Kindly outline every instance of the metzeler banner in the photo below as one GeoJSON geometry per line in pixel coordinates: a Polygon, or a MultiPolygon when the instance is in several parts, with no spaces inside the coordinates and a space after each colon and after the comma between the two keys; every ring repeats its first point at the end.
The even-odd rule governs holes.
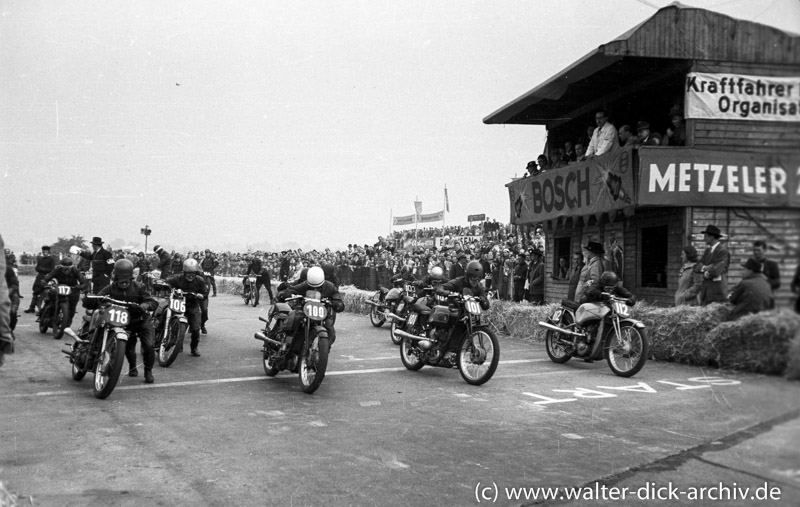
{"type": "Polygon", "coordinates": [[[732,74],[688,73],[686,81],[685,94],[685,118],[796,122],[800,122],[800,76],[792,77],[773,77],[732,74]]]}
{"type": "Polygon", "coordinates": [[[633,205],[633,156],[631,148],[617,150],[576,163],[508,183],[511,210],[511,222],[516,225],[536,223],[564,216],[584,216],[622,209],[633,205]]]}
{"type": "Polygon", "coordinates": [[[781,156],[777,155],[691,149],[672,149],[643,147],[639,151],[639,168],[638,205],[754,207],[800,207],[800,155],[781,156]]]}
{"type": "Polygon", "coordinates": [[[414,224],[416,215],[410,215],[408,216],[393,217],[393,225],[405,225],[414,224]]]}

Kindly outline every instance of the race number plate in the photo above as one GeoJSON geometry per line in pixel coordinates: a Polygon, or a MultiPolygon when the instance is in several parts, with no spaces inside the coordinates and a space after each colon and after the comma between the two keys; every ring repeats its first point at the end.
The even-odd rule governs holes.
{"type": "Polygon", "coordinates": [[[555,309],[551,317],[551,321],[555,322],[559,322],[563,313],[563,309],[559,308],[558,308],[556,309],[555,309]]]}
{"type": "Polygon", "coordinates": [[[624,318],[629,316],[628,306],[622,301],[613,301],[614,310],[619,316],[624,318]]]}
{"type": "Polygon", "coordinates": [[[185,313],[186,307],[184,298],[170,298],[170,310],[174,312],[185,313]]]}
{"type": "Polygon", "coordinates": [[[105,316],[105,320],[112,326],[123,327],[129,324],[130,321],[128,309],[122,306],[112,305],[106,309],[105,316]]]}
{"type": "Polygon", "coordinates": [[[67,285],[58,285],[58,294],[61,295],[69,295],[71,291],[71,287],[67,285]]]}
{"type": "Polygon", "coordinates": [[[206,271],[204,272],[204,276],[208,277],[212,276],[210,272],[206,271]]]}
{"type": "Polygon", "coordinates": [[[416,322],[417,316],[417,314],[415,313],[411,313],[408,317],[407,323],[409,324],[407,325],[412,325],[416,322]]]}
{"type": "Polygon", "coordinates": [[[481,314],[481,310],[480,306],[478,302],[474,300],[466,300],[465,302],[465,306],[468,312],[469,313],[475,315],[480,315],[481,314]]]}
{"type": "Polygon", "coordinates": [[[306,301],[303,307],[304,314],[310,319],[315,320],[323,320],[327,315],[327,311],[325,305],[317,301],[306,301]]]}

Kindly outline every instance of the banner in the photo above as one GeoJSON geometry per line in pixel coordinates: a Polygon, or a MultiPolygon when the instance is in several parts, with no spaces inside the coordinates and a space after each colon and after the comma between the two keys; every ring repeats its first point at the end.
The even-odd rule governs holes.
{"type": "Polygon", "coordinates": [[[800,122],[800,76],[792,77],[773,77],[732,74],[687,73],[685,92],[686,118],[795,122],[800,122]]]}
{"type": "Polygon", "coordinates": [[[450,212],[449,207],[449,201],[448,194],[446,186],[445,186],[444,190],[445,208],[448,213],[450,212]]]}
{"type": "Polygon", "coordinates": [[[435,246],[438,248],[456,248],[457,245],[462,248],[466,245],[472,244],[476,242],[480,243],[483,239],[482,236],[454,236],[450,237],[435,237],[435,246]]]}
{"type": "Polygon", "coordinates": [[[421,201],[415,201],[414,203],[416,216],[418,217],[421,215],[422,211],[422,205],[421,201]]]}
{"type": "Polygon", "coordinates": [[[393,220],[393,225],[405,225],[414,224],[416,215],[410,215],[408,216],[394,217],[393,220]]]}
{"type": "Polygon", "coordinates": [[[479,221],[483,221],[487,220],[485,214],[478,214],[474,215],[468,215],[468,222],[479,221]]]}
{"type": "Polygon", "coordinates": [[[425,214],[420,214],[418,220],[419,223],[433,222],[442,221],[444,220],[444,210],[435,213],[425,214]]]}
{"type": "Polygon", "coordinates": [[[413,250],[418,248],[425,249],[430,249],[434,248],[435,244],[435,238],[409,238],[403,240],[403,245],[402,243],[401,249],[406,251],[413,250]]]}
{"type": "Polygon", "coordinates": [[[506,184],[509,190],[511,219],[511,224],[518,225],[536,223],[565,216],[583,216],[621,209],[633,205],[633,150],[629,147],[594,157],[589,160],[546,171],[537,175],[518,179],[506,184]]]}
{"type": "Polygon", "coordinates": [[[638,205],[752,207],[800,207],[800,155],[779,155],[692,149],[668,149],[643,147],[639,151],[640,167],[638,205]]]}

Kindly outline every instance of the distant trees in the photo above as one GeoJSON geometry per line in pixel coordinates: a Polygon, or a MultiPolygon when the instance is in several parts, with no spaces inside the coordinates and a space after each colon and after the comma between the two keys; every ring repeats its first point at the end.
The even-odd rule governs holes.
{"type": "Polygon", "coordinates": [[[69,254],[70,247],[75,246],[79,247],[80,249],[84,249],[87,242],[83,236],[79,235],[74,235],[70,238],[64,237],[59,237],[57,241],[51,245],[51,255],[65,254],[69,254]]]}

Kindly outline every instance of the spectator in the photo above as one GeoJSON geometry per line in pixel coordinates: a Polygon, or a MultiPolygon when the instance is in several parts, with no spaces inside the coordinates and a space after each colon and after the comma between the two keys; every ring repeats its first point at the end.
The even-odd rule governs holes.
{"type": "Polygon", "coordinates": [[[586,153],[587,157],[604,154],[617,146],[617,129],[609,122],[605,111],[600,111],[596,112],[595,119],[597,126],[594,130],[588,147],[586,153]]]}
{"type": "Polygon", "coordinates": [[[673,106],[671,109],[669,114],[672,126],[666,130],[666,136],[664,140],[664,145],[675,146],[686,146],[686,128],[682,110],[680,106],[673,106]]]}
{"type": "Polygon", "coordinates": [[[727,302],[727,273],[730,262],[730,255],[726,248],[720,243],[721,231],[715,225],[708,225],[703,232],[704,241],[707,246],[701,259],[695,269],[703,275],[703,280],[699,295],[700,304],[704,306],[713,302],[727,302]]]}
{"type": "Polygon", "coordinates": [[[694,270],[700,256],[693,245],[686,245],[681,252],[682,266],[679,272],[678,287],[675,294],[675,306],[688,305],[693,306],[698,304],[697,297],[700,291],[702,284],[702,275],[694,270]]]}
{"type": "Polygon", "coordinates": [[[563,148],[557,148],[556,151],[552,166],[554,168],[558,168],[567,165],[567,161],[565,159],[565,153],[563,148]]]}
{"type": "Polygon", "coordinates": [[[580,142],[575,143],[576,161],[582,161],[586,160],[586,152],[584,144],[580,142]]]}
{"type": "Polygon", "coordinates": [[[761,272],[766,278],[773,292],[780,287],[780,270],[777,262],[767,259],[765,255],[768,247],[765,241],[758,240],[753,243],[753,258],[761,264],[762,268],[761,272]]]}
{"type": "Polygon", "coordinates": [[[529,161],[527,164],[525,177],[528,177],[536,175],[540,172],[538,168],[537,163],[536,161],[529,161]]]}
{"type": "Polygon", "coordinates": [[[790,287],[792,292],[797,296],[795,302],[795,312],[800,314],[800,263],[797,267],[790,287]]]}
{"type": "Polygon", "coordinates": [[[635,147],[639,141],[638,137],[635,136],[630,126],[626,124],[620,127],[618,136],[622,147],[634,146],[635,147]]]}
{"type": "Polygon", "coordinates": [[[550,166],[549,161],[546,155],[542,154],[541,154],[537,157],[537,161],[539,168],[539,172],[544,172],[549,169],[550,169],[550,166]]]}
{"type": "Polygon", "coordinates": [[[466,267],[468,260],[467,255],[462,252],[457,255],[457,262],[452,265],[449,270],[449,280],[466,275],[465,267],[466,267]]]}
{"type": "Polygon", "coordinates": [[[638,146],[659,146],[661,143],[661,135],[655,132],[651,132],[649,123],[645,121],[639,121],[637,124],[637,132],[639,140],[638,146]]]}
{"type": "MultiPolygon", "coordinates": [[[[5,275],[6,269],[6,257],[4,254],[0,259],[0,273],[4,273],[0,280],[0,366],[2,366],[4,359],[4,355],[13,353],[13,345],[14,337],[9,325],[10,319],[11,303],[8,292],[5,275]]],[[[0,236],[0,250],[4,245],[2,236],[0,236]]]]}
{"type": "Polygon", "coordinates": [[[742,279],[734,288],[728,300],[735,306],[730,315],[730,320],[734,320],[748,314],[753,314],[774,308],[774,299],[772,294],[772,290],[761,270],[762,265],[756,260],[751,258],[742,264],[744,271],[742,279]]]}
{"type": "Polygon", "coordinates": [[[525,287],[527,279],[528,269],[528,265],[526,261],[526,256],[523,252],[519,253],[517,262],[514,266],[513,277],[513,302],[521,302],[524,297],[525,287]]]}
{"type": "Polygon", "coordinates": [[[566,141],[564,144],[564,154],[562,159],[565,164],[568,164],[576,161],[577,159],[575,148],[572,142],[566,141]]]}
{"type": "Polygon", "coordinates": [[[569,259],[566,257],[560,257],[559,260],[559,265],[556,271],[553,276],[553,279],[560,280],[568,280],[569,276],[569,259]]]}
{"type": "Polygon", "coordinates": [[[569,274],[569,279],[567,299],[573,301],[575,301],[576,290],[579,283],[579,278],[584,266],[584,255],[580,252],[575,252],[572,257],[572,267],[569,274]]]}
{"type": "Polygon", "coordinates": [[[532,257],[531,262],[528,268],[528,292],[529,294],[528,301],[536,305],[540,305],[544,303],[544,265],[542,261],[542,252],[536,248],[531,251],[532,257]]]}

